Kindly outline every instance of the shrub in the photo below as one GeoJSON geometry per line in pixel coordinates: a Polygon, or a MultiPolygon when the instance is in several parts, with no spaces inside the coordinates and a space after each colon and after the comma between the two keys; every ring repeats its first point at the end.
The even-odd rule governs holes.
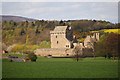
{"type": "Polygon", "coordinates": [[[32,62],[36,62],[37,58],[37,57],[33,52],[29,52],[28,57],[32,62]]]}

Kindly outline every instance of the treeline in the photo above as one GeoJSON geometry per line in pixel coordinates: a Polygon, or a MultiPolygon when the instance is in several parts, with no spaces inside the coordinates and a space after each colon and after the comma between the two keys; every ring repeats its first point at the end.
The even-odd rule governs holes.
{"type": "Polygon", "coordinates": [[[29,44],[35,44],[39,45],[42,41],[46,41],[49,42],[50,40],[50,36],[49,32],[55,28],[55,26],[62,25],[68,25],[72,27],[74,32],[73,31],[74,35],[78,38],[76,39],[84,38],[88,33],[89,35],[89,31],[105,29],[108,29],[119,28],[119,24],[115,24],[108,22],[104,21],[90,20],[75,20],[61,21],[63,20],[59,21],[50,21],[40,20],[36,20],[38,21],[31,22],[27,21],[21,22],[7,21],[3,21],[2,24],[2,41],[7,45],[11,45],[16,43],[29,44]]]}
{"type": "Polygon", "coordinates": [[[15,22],[11,20],[12,21],[4,21],[2,22],[2,26],[3,30],[8,30],[13,29],[14,31],[14,29],[19,27],[22,28],[29,28],[27,27],[31,28],[42,29],[46,28],[50,29],[54,29],[55,26],[60,25],[68,25],[70,26],[75,30],[82,32],[97,30],[106,29],[110,29],[119,28],[120,23],[116,24],[118,23],[114,24],[107,21],[97,20],[70,20],[64,21],[66,20],[62,21],[63,20],[59,21],[51,21],[43,20],[39,20],[32,22],[25,21],[23,22],[15,22]]]}

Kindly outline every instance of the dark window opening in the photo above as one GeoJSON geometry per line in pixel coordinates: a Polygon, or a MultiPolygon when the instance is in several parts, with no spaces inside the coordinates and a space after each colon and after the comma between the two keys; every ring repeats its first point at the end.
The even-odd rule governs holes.
{"type": "Polygon", "coordinates": [[[65,54],[68,56],[69,56],[69,54],[65,54]]]}
{"type": "Polygon", "coordinates": [[[57,39],[57,36],[56,37],[57,39]]]}
{"type": "Polygon", "coordinates": [[[48,56],[53,56],[49,54],[48,56]]]}
{"type": "Polygon", "coordinates": [[[58,45],[58,40],[57,43],[58,45]]]}
{"type": "Polygon", "coordinates": [[[69,45],[66,45],[66,47],[69,47],[69,45]]]}

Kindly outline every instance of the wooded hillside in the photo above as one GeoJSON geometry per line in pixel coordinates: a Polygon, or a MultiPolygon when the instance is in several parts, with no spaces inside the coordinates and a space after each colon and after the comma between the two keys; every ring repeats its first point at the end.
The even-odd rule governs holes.
{"type": "Polygon", "coordinates": [[[36,20],[32,22],[28,21],[17,22],[10,20],[12,21],[2,21],[2,39],[3,43],[5,43],[7,45],[11,45],[17,43],[24,44],[39,45],[42,41],[46,41],[49,42],[50,40],[50,33],[49,35],[50,30],[53,30],[55,26],[60,25],[68,25],[72,27],[74,32],[73,32],[74,34],[77,38],[79,40],[86,37],[86,35],[90,34],[90,31],[106,29],[114,29],[119,28],[119,24],[114,24],[109,22],[97,20],[73,20],[61,21],[63,20],[59,21],[52,21],[40,20],[36,20]]]}

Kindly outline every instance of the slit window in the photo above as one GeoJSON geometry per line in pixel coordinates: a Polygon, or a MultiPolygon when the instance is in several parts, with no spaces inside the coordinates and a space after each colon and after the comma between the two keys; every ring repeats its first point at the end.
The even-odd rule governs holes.
{"type": "Polygon", "coordinates": [[[69,45],[66,45],[66,47],[69,47],[69,45]]]}
{"type": "Polygon", "coordinates": [[[58,40],[57,43],[58,45],[58,40]]]}

